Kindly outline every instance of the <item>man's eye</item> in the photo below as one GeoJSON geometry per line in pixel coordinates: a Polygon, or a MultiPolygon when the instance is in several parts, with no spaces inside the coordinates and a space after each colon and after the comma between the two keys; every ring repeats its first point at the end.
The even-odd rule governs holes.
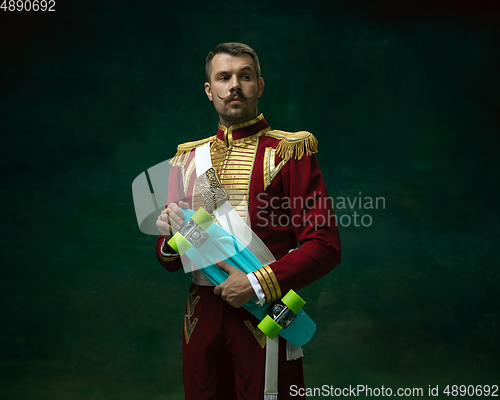
{"type": "Polygon", "coordinates": [[[243,79],[248,80],[250,79],[250,76],[249,75],[245,75],[244,74],[243,79]]]}
{"type": "Polygon", "coordinates": [[[218,78],[221,80],[226,80],[229,78],[226,76],[222,76],[218,78]]]}

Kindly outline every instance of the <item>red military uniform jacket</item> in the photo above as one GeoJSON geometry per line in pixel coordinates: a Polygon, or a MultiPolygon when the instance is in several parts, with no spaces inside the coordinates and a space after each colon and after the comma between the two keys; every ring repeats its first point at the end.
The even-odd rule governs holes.
{"type": "MultiPolygon", "coordinates": [[[[263,289],[267,303],[280,298],[290,289],[298,290],[332,270],[340,261],[340,239],[333,210],[317,160],[314,154],[317,150],[317,141],[311,133],[303,131],[294,133],[272,130],[261,113],[255,119],[226,128],[220,124],[216,135],[203,140],[181,144],[173,160],[169,180],[168,204],[182,200],[187,201],[194,210],[204,204],[196,193],[194,182],[196,178],[194,149],[210,141],[212,162],[221,183],[230,196],[230,202],[238,213],[251,227],[272,252],[277,261],[254,272],[263,289]]],[[[156,252],[159,262],[170,272],[183,268],[179,256],[164,257],[160,250],[164,240],[161,235],[156,242],[156,252]]]]}

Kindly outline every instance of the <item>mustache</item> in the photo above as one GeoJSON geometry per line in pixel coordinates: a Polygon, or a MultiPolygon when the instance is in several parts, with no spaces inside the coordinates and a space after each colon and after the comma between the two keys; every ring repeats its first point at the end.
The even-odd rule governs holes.
{"type": "Polygon", "coordinates": [[[220,99],[225,101],[226,103],[236,99],[246,100],[251,99],[255,96],[249,97],[248,97],[243,94],[239,92],[230,95],[226,97],[223,97],[217,94],[217,95],[220,99]]]}

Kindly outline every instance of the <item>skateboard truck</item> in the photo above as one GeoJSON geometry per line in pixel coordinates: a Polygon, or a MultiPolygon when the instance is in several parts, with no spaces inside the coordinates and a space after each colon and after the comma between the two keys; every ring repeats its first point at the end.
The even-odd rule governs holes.
{"type": "Polygon", "coordinates": [[[180,230],[180,234],[194,246],[198,248],[211,236],[206,232],[194,221],[190,219],[180,230]]]}
{"type": "Polygon", "coordinates": [[[283,329],[289,326],[293,321],[297,315],[297,312],[302,308],[305,303],[303,299],[292,290],[290,290],[280,301],[270,307],[267,311],[268,315],[259,323],[258,328],[267,336],[272,339],[283,329]]]}
{"type": "Polygon", "coordinates": [[[280,301],[275,303],[275,304],[268,308],[267,313],[270,317],[284,329],[296,318],[296,314],[286,306],[280,301]]]}
{"type": "Polygon", "coordinates": [[[198,249],[211,236],[205,231],[214,222],[213,218],[204,210],[201,207],[182,227],[167,243],[180,255],[182,255],[192,246],[198,249]]]}

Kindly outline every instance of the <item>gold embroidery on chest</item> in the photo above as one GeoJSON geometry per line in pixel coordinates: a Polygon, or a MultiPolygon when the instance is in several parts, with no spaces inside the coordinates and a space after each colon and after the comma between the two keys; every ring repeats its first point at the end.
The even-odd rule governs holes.
{"type": "Polygon", "coordinates": [[[272,180],[278,173],[281,169],[285,163],[285,160],[282,160],[276,167],[275,162],[276,150],[273,148],[266,147],[264,157],[264,190],[269,186],[272,180]]]}
{"type": "MultiPolygon", "coordinates": [[[[226,147],[223,142],[215,141],[211,148],[212,165],[216,172],[222,186],[228,193],[230,203],[244,221],[246,221],[247,215],[249,186],[258,142],[258,137],[245,142],[226,147]]],[[[195,196],[193,200],[193,209],[203,205],[199,196],[195,196]]]]}
{"type": "Polygon", "coordinates": [[[225,201],[229,199],[229,195],[222,186],[217,176],[215,169],[211,166],[206,172],[195,179],[195,186],[204,203],[204,208],[207,212],[211,212],[225,201]]]}

